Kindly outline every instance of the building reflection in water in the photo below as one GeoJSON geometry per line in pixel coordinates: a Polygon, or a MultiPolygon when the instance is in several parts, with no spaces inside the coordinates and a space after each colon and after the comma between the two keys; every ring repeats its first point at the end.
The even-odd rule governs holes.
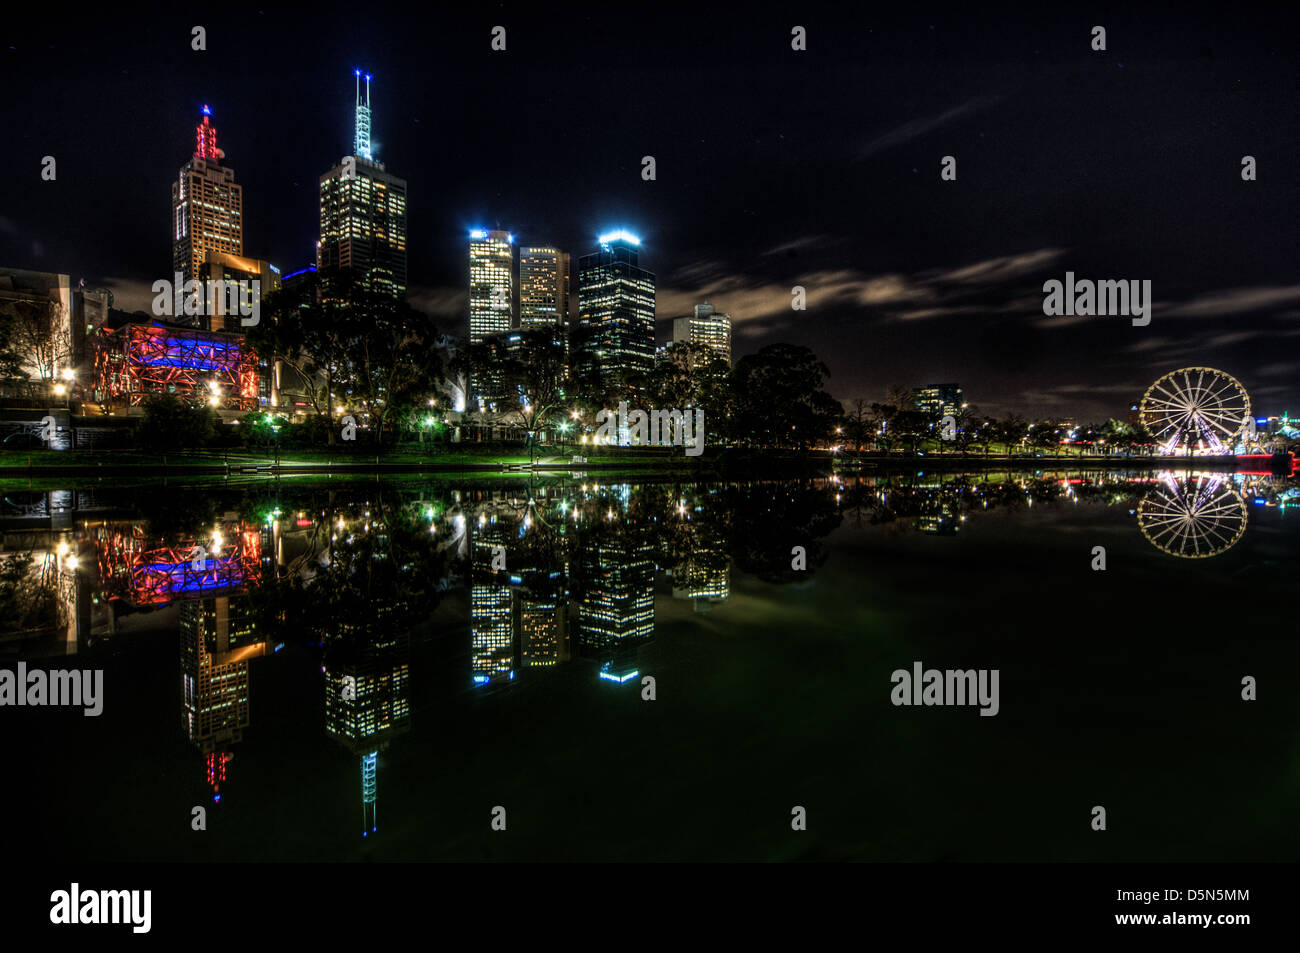
{"type": "Polygon", "coordinates": [[[221,785],[227,780],[227,767],[233,759],[233,746],[241,740],[251,718],[250,683],[250,662],[266,655],[267,644],[244,596],[190,597],[179,606],[183,726],[187,737],[205,756],[207,779],[216,803],[222,799],[221,785]]]}
{"type": "Polygon", "coordinates": [[[378,755],[398,736],[410,730],[411,722],[410,685],[410,636],[404,632],[377,632],[374,627],[363,625],[343,627],[330,638],[325,651],[324,677],[325,689],[325,726],[327,734],[358,757],[361,779],[362,836],[377,832],[377,777],[378,755]]]}

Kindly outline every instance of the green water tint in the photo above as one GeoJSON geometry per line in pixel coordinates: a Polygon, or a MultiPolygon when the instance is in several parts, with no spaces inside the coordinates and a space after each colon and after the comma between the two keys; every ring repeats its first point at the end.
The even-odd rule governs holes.
{"type": "Polygon", "coordinates": [[[1066,472],[1051,474],[951,474],[703,484],[555,478],[455,485],[421,480],[163,490],[131,487],[6,492],[5,554],[32,552],[31,573],[53,585],[56,618],[6,633],[0,664],[104,670],[102,715],[27,707],[0,709],[7,764],[24,766],[22,784],[6,786],[22,840],[39,838],[66,859],[291,860],[338,859],[1280,859],[1296,853],[1297,703],[1284,687],[1300,656],[1284,607],[1295,604],[1296,484],[1271,478],[1066,472]],[[999,670],[1000,706],[995,718],[970,707],[891,703],[891,673],[917,665],[944,670],[999,670]],[[1229,543],[1214,554],[1181,554],[1154,530],[1206,499],[1225,528],[1194,537],[1229,543]],[[1258,679],[1258,700],[1242,701],[1242,677],[1258,679]],[[1090,829],[1093,806],[1106,807],[1108,830],[1090,829]],[[191,830],[193,807],[206,809],[207,830],[191,830]],[[794,808],[806,810],[807,830],[792,830],[794,808]],[[1246,513],[1238,534],[1233,499],[1246,513]]]}

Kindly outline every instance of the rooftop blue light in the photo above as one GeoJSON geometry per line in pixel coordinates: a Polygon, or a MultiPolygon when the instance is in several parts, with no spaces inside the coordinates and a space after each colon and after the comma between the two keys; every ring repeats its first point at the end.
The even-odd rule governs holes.
{"type": "Polygon", "coordinates": [[[624,242],[639,246],[641,242],[638,237],[625,230],[617,230],[600,236],[598,239],[599,244],[604,245],[616,241],[624,242]]]}
{"type": "Polygon", "coordinates": [[[636,677],[640,671],[634,671],[621,677],[606,671],[603,671],[598,674],[601,679],[612,681],[620,684],[636,677]]]}
{"type": "Polygon", "coordinates": [[[487,233],[486,230],[480,229],[472,229],[469,234],[471,239],[483,239],[487,237],[487,233]]]}

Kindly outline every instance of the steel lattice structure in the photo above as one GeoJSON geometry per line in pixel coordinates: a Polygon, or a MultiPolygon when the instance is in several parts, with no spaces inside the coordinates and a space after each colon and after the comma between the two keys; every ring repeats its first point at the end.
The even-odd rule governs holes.
{"type": "Polygon", "coordinates": [[[96,541],[99,557],[100,579],[110,598],[123,598],[135,606],[159,605],[182,599],[205,597],[241,589],[259,576],[261,557],[261,536],[259,530],[248,523],[230,528],[219,550],[209,554],[197,538],[182,539],[174,546],[158,545],[139,527],[106,533],[96,541]]]}
{"type": "Polygon", "coordinates": [[[1250,419],[1251,404],[1244,387],[1232,376],[1212,368],[1198,366],[1183,368],[1167,373],[1148,388],[1139,406],[1140,419],[1155,439],[1162,453],[1207,453],[1217,455],[1230,454],[1250,419]]]}
{"type": "Polygon", "coordinates": [[[125,326],[107,335],[101,344],[96,359],[96,386],[104,402],[137,406],[156,394],[173,393],[179,397],[211,402],[214,397],[217,406],[247,411],[259,406],[259,378],[257,357],[240,336],[227,333],[134,324],[125,326]]]}

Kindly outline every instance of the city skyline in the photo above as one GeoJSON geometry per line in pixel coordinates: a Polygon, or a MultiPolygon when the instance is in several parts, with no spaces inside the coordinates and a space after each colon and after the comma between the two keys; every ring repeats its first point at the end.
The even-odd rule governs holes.
{"type": "MultiPolygon", "coordinates": [[[[1086,33],[1072,44],[1070,23],[1051,21],[1050,37],[1031,29],[947,17],[941,24],[895,15],[862,30],[810,27],[805,58],[789,49],[788,25],[708,16],[686,33],[649,17],[631,44],[589,18],[566,26],[512,17],[506,53],[492,54],[487,24],[458,12],[441,24],[447,62],[430,63],[416,18],[407,38],[362,23],[344,37],[333,26],[258,13],[260,28],[235,53],[215,31],[204,55],[182,42],[189,34],[176,18],[159,21],[185,34],[168,51],[158,35],[130,36],[108,22],[96,42],[110,38],[129,56],[120,70],[79,57],[42,95],[51,106],[23,126],[4,162],[10,180],[31,179],[0,216],[0,259],[10,267],[72,274],[114,289],[118,307],[146,307],[149,283],[166,274],[156,205],[163,178],[173,181],[191,141],[193,116],[203,103],[220,119],[222,142],[244,191],[243,256],[275,263],[285,275],[311,264],[319,225],[314,181],[355,142],[355,117],[347,107],[356,63],[373,72],[373,157],[399,169],[412,184],[409,299],[442,329],[465,337],[469,289],[463,275],[465,234],[473,227],[508,226],[522,245],[544,244],[582,255],[597,235],[621,227],[643,237],[643,262],[658,276],[656,342],[706,298],[732,318],[736,358],[781,340],[812,348],[832,369],[828,389],[837,399],[880,398],[888,387],[959,380],[982,412],[1103,419],[1119,415],[1166,369],[1192,364],[1220,365],[1246,383],[1263,413],[1300,407],[1300,366],[1276,348],[1300,337],[1300,286],[1292,280],[1284,239],[1297,186],[1284,172],[1287,133],[1268,118],[1286,113],[1276,82],[1284,62],[1257,45],[1267,23],[1223,28],[1192,19],[1155,32],[1138,20],[1114,17],[1105,54],[1089,50],[1086,33]],[[1069,271],[1153,281],[1154,319],[1145,329],[1114,318],[1048,318],[1041,312],[1042,284],[1069,271]],[[320,54],[288,83],[272,70],[228,69],[232,56],[253,63],[287,28],[320,54]],[[497,131],[511,146],[496,152],[447,149],[449,131],[494,129],[483,104],[507,94],[518,107],[497,131]],[[70,112],[115,114],[126,133],[114,148],[93,153],[58,118],[70,112]],[[561,41],[616,51],[617,67],[547,59],[538,49],[561,41]],[[617,69],[629,88],[645,92],[631,112],[598,78],[617,69]],[[1084,136],[1070,123],[1078,109],[1105,102],[1106,121],[1084,136]],[[111,185],[123,209],[105,217],[85,213],[111,185]],[[61,162],[56,182],[40,182],[41,156],[61,162]],[[955,154],[959,178],[940,180],[940,159],[955,154]],[[808,310],[790,310],[791,287],[807,288],[808,310]],[[1259,160],[1258,180],[1240,178],[1240,157],[1259,160]],[[965,73],[941,64],[945,53],[963,52],[965,73]],[[642,179],[642,157],[656,157],[656,180],[642,179]],[[1108,128],[1127,131],[1127,139],[1096,135],[1108,128]],[[154,94],[142,99],[127,92],[147,84],[154,94]]],[[[86,49],[84,37],[57,37],[53,48],[70,54],[86,49]]],[[[23,63],[36,48],[20,42],[7,52],[10,67],[23,63]]]]}

